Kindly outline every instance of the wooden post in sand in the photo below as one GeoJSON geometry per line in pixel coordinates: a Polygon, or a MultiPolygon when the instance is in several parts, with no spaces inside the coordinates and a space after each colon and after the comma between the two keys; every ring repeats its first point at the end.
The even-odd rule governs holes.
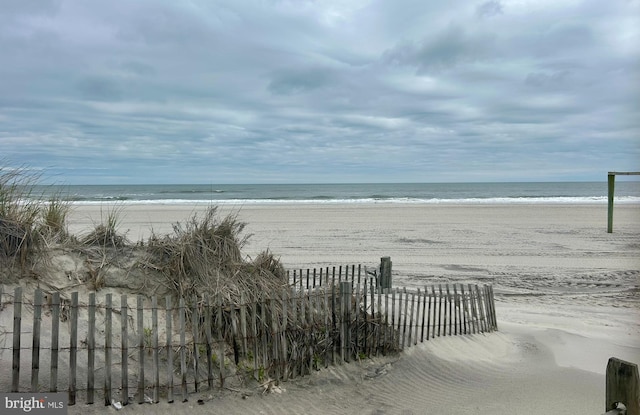
{"type": "Polygon", "coordinates": [[[392,262],[390,257],[382,257],[380,267],[380,275],[379,279],[378,286],[383,289],[390,289],[392,286],[392,262]]]}
{"type": "Polygon", "coordinates": [[[640,175],[640,172],[608,172],[608,219],[607,232],[612,234],[613,228],[613,209],[614,201],[615,179],[615,175],[640,175]]]}
{"type": "Polygon", "coordinates": [[[608,360],[606,372],[606,389],[605,412],[616,408],[616,403],[620,402],[626,406],[626,415],[640,415],[640,383],[639,378],[638,365],[613,357],[608,360]]]}

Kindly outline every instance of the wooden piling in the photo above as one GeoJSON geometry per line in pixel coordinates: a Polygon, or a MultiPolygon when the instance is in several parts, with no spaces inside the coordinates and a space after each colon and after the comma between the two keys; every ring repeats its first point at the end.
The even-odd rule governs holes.
{"type": "Polygon", "coordinates": [[[392,263],[391,258],[387,256],[388,257],[382,257],[381,260],[380,269],[379,284],[381,288],[390,289],[392,286],[392,263]]]}
{"type": "Polygon", "coordinates": [[[626,361],[613,357],[608,360],[606,371],[606,385],[605,412],[615,408],[615,402],[621,402],[626,406],[627,410],[626,415],[640,415],[640,384],[638,368],[637,364],[626,361]]]}

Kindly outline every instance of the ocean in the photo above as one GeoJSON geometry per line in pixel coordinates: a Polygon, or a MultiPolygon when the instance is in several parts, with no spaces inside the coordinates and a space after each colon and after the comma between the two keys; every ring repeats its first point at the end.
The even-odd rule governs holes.
{"type": "MultiPolygon", "coordinates": [[[[75,204],[96,204],[117,202],[123,204],[147,204],[151,203],[170,204],[212,204],[225,205],[295,203],[323,203],[327,204],[350,203],[372,204],[376,203],[461,204],[517,204],[550,203],[607,204],[607,182],[532,182],[510,183],[442,183],[324,184],[235,184],[99,185],[44,186],[32,193],[49,197],[54,194],[75,204]]],[[[616,180],[615,203],[640,203],[640,180],[616,180]]]]}

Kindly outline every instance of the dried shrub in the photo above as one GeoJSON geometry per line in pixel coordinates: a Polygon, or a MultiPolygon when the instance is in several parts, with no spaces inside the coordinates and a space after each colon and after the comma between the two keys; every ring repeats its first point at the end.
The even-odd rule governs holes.
{"type": "Polygon", "coordinates": [[[220,295],[225,302],[239,302],[242,294],[248,302],[257,299],[260,293],[276,293],[287,283],[285,270],[274,257],[267,253],[261,254],[253,262],[243,257],[242,249],[251,235],[241,235],[246,224],[238,220],[237,214],[230,214],[223,218],[219,218],[216,206],[209,206],[202,215],[195,214],[184,223],[176,223],[173,227],[173,234],[162,237],[153,234],[147,245],[149,256],[145,266],[158,270],[164,275],[166,284],[177,298],[184,298],[188,301],[194,298],[216,298],[220,295]]]}

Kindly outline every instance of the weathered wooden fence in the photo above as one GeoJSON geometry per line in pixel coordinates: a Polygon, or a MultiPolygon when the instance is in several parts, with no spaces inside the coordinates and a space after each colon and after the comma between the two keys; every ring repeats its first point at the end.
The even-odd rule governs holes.
{"type": "Polygon", "coordinates": [[[8,291],[0,285],[0,321],[10,321],[8,313],[12,313],[13,328],[0,327],[0,370],[12,373],[10,385],[3,386],[6,392],[37,392],[67,390],[69,406],[75,404],[80,392],[86,403],[118,401],[122,403],[187,400],[190,393],[224,386],[227,381],[253,378],[263,383],[271,379],[284,381],[327,366],[375,355],[395,352],[435,337],[489,332],[497,329],[492,287],[456,284],[431,286],[413,291],[403,289],[381,290],[371,280],[355,280],[301,290],[296,286],[283,287],[282,294],[253,303],[225,304],[219,299],[179,299],[120,295],[119,301],[111,294],[89,293],[87,299],[81,302],[77,292],[68,294],[38,290],[31,295],[24,295],[21,286],[8,291]]]}
{"type": "Polygon", "coordinates": [[[287,270],[289,283],[299,289],[312,289],[318,287],[332,286],[347,281],[351,283],[352,289],[357,284],[363,284],[372,280],[377,281],[378,273],[378,268],[370,268],[360,264],[356,265],[350,265],[302,269],[287,270]]]}

